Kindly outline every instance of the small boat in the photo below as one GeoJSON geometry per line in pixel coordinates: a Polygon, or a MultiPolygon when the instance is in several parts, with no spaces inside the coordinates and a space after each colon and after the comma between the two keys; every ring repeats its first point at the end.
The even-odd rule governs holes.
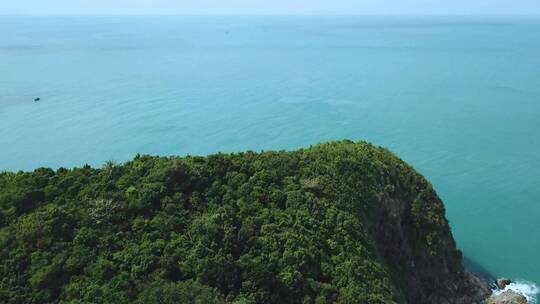
{"type": "Polygon", "coordinates": [[[40,101],[40,100],[39,96],[38,98],[35,98],[34,100],[35,102],[40,101]]]}

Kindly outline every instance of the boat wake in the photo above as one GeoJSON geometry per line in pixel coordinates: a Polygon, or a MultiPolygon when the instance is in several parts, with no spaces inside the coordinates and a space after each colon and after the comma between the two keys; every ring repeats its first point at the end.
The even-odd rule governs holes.
{"type": "Polygon", "coordinates": [[[496,295],[500,294],[506,291],[510,290],[514,291],[523,295],[527,298],[528,303],[533,304],[538,304],[537,300],[540,292],[540,288],[533,283],[521,281],[517,281],[509,284],[503,289],[497,289],[493,290],[493,294],[496,295]]]}

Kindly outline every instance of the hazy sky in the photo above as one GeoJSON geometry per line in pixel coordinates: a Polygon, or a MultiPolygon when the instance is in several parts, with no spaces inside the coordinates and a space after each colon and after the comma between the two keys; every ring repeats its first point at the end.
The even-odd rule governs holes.
{"type": "Polygon", "coordinates": [[[540,0],[0,0],[0,14],[227,14],[370,14],[540,14],[540,0]]]}

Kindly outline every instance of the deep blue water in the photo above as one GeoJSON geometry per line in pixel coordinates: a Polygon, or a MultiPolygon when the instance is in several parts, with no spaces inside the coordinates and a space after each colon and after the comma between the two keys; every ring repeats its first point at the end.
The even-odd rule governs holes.
{"type": "Polygon", "coordinates": [[[118,17],[0,17],[0,170],[30,170],[40,166],[63,167],[81,166],[87,163],[98,166],[107,160],[124,161],[138,153],[166,155],[205,154],[221,151],[292,149],[332,139],[367,140],[389,148],[420,171],[432,182],[445,202],[454,234],[465,255],[494,274],[540,283],[540,18],[530,17],[118,17]]]}

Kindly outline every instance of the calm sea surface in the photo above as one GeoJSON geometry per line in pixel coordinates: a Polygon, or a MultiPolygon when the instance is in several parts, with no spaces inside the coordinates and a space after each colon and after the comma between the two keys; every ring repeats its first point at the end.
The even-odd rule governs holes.
{"type": "Polygon", "coordinates": [[[0,170],[31,170],[39,166],[68,167],[88,164],[99,166],[106,160],[125,161],[138,153],[166,155],[205,154],[221,151],[292,149],[323,141],[338,139],[367,140],[389,148],[420,171],[433,183],[446,204],[449,219],[459,246],[468,258],[494,275],[540,283],[540,18],[447,17],[61,17],[0,17],[0,170]]]}

